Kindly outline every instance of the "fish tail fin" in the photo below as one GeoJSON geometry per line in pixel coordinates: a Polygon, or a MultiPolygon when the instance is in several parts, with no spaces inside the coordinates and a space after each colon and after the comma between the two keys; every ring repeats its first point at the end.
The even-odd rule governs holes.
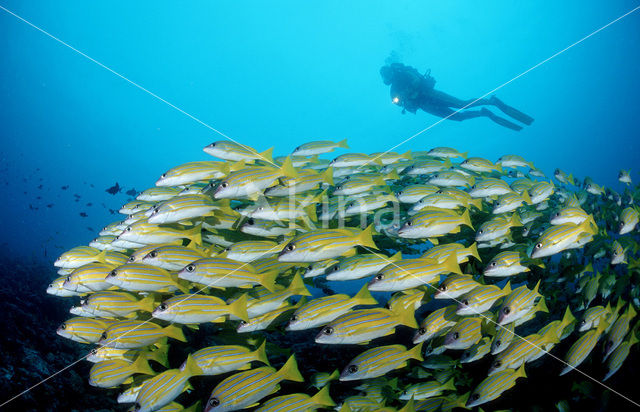
{"type": "Polygon", "coordinates": [[[309,399],[310,404],[315,405],[329,406],[334,406],[336,405],[330,396],[329,389],[329,384],[327,384],[309,399]]]}
{"type": "Polygon", "coordinates": [[[461,154],[462,158],[467,159],[468,157],[468,152],[462,152],[461,154]]]}
{"type": "Polygon", "coordinates": [[[446,169],[448,169],[452,167],[453,166],[451,161],[450,158],[446,158],[444,162],[443,163],[443,167],[446,169]]]}
{"type": "Polygon", "coordinates": [[[266,338],[260,345],[253,353],[254,357],[255,360],[260,362],[266,365],[270,366],[266,351],[266,338]]]}
{"type": "Polygon", "coordinates": [[[456,390],[454,378],[453,377],[445,383],[442,387],[442,389],[447,390],[456,390]]]}
{"type": "Polygon", "coordinates": [[[475,199],[471,199],[469,203],[477,209],[481,211],[483,210],[483,207],[482,198],[473,198],[475,199]]]}
{"type": "Polygon", "coordinates": [[[344,148],[347,149],[349,148],[346,137],[345,139],[339,141],[336,146],[340,148],[344,148]]]}
{"type": "Polygon", "coordinates": [[[202,410],[201,407],[201,402],[199,399],[198,401],[194,403],[194,404],[183,410],[183,412],[197,412],[202,410]]]}
{"type": "Polygon", "coordinates": [[[378,246],[374,242],[372,237],[373,233],[373,223],[366,228],[358,235],[357,244],[365,247],[372,248],[378,250],[378,246]]]}
{"type": "Polygon", "coordinates": [[[472,229],[474,229],[472,224],[471,221],[468,209],[467,210],[466,208],[461,217],[464,225],[465,225],[471,228],[472,229]]]}
{"type": "Polygon", "coordinates": [[[498,172],[502,174],[503,173],[503,169],[501,164],[495,164],[496,169],[498,172]]]}
{"type": "Polygon", "coordinates": [[[412,155],[411,150],[408,150],[408,151],[400,155],[400,157],[406,160],[412,160],[412,155]]]}
{"type": "Polygon", "coordinates": [[[323,171],[321,175],[322,179],[323,182],[327,184],[332,186],[334,185],[333,174],[333,167],[329,167],[324,171],[323,171]]]}
{"type": "Polygon", "coordinates": [[[300,274],[296,274],[292,279],[287,289],[287,293],[291,295],[311,296],[311,294],[304,283],[300,274]]]}
{"type": "Polygon", "coordinates": [[[318,218],[317,219],[316,207],[316,203],[312,203],[302,209],[305,211],[305,212],[308,218],[312,221],[317,222],[318,218]]]}
{"type": "Polygon", "coordinates": [[[629,345],[631,346],[639,342],[640,341],[635,331],[632,330],[630,336],[629,341],[629,345]]]}
{"type": "Polygon", "coordinates": [[[541,279],[539,279],[535,286],[533,290],[534,294],[538,294],[539,287],[541,282],[541,279]]]}
{"type": "Polygon", "coordinates": [[[203,374],[203,371],[198,364],[191,354],[189,354],[185,363],[185,367],[182,372],[185,376],[190,377],[195,376],[199,376],[203,374]]]}
{"type": "Polygon", "coordinates": [[[277,373],[278,373],[282,380],[288,380],[298,382],[304,382],[304,377],[300,374],[295,357],[295,355],[291,355],[291,356],[277,373]]]}
{"type": "Polygon", "coordinates": [[[519,377],[521,377],[526,378],[527,376],[525,372],[525,364],[524,362],[516,372],[515,371],[516,378],[519,377]]]}
{"type": "Polygon", "coordinates": [[[419,329],[417,323],[415,319],[415,305],[410,305],[406,308],[399,306],[393,311],[397,317],[397,322],[402,325],[415,329],[419,329]]]}
{"type": "Polygon", "coordinates": [[[131,365],[131,370],[135,373],[150,375],[157,374],[151,368],[145,355],[139,355],[136,359],[131,365]]]}
{"type": "Polygon", "coordinates": [[[328,382],[338,379],[340,375],[339,371],[336,368],[329,376],[327,379],[327,383],[328,382]]]}
{"type": "Polygon", "coordinates": [[[548,313],[549,311],[548,307],[547,307],[545,298],[543,297],[542,297],[536,306],[537,306],[537,310],[541,312],[548,313]]]}
{"type": "Polygon", "coordinates": [[[476,181],[475,177],[471,176],[470,177],[469,176],[467,180],[468,186],[468,187],[472,187],[475,183],[476,181]]]}
{"type": "Polygon", "coordinates": [[[187,342],[186,338],[183,331],[181,327],[174,324],[171,324],[163,329],[164,333],[166,336],[177,340],[183,342],[187,342]]]}
{"type": "Polygon", "coordinates": [[[563,325],[562,329],[570,324],[576,320],[571,311],[569,306],[567,306],[561,322],[561,325],[563,325]]]}
{"type": "Polygon", "coordinates": [[[521,196],[523,200],[527,205],[531,205],[532,203],[531,198],[527,190],[524,190],[521,195],[521,196]]]}
{"type": "Polygon", "coordinates": [[[629,305],[628,314],[628,319],[633,319],[637,314],[636,310],[634,309],[633,304],[630,303],[629,305]]]}
{"type": "Polygon", "coordinates": [[[148,360],[152,360],[158,363],[167,368],[169,368],[168,356],[168,352],[169,346],[166,342],[160,345],[156,350],[149,352],[146,356],[148,360]]]}
{"type": "Polygon", "coordinates": [[[575,181],[573,175],[571,174],[569,174],[568,179],[567,179],[571,185],[575,185],[575,181]]]}
{"type": "Polygon", "coordinates": [[[274,148],[272,147],[260,153],[258,153],[258,156],[263,159],[272,164],[273,164],[273,152],[274,148]]]}
{"type": "Polygon", "coordinates": [[[394,168],[393,170],[385,175],[385,180],[396,180],[400,179],[400,178],[396,170],[394,168]]]}
{"type": "Polygon", "coordinates": [[[522,226],[522,224],[519,218],[517,213],[513,213],[511,216],[510,221],[511,226],[513,227],[517,227],[522,226]]]}
{"type": "Polygon", "coordinates": [[[422,355],[422,351],[423,343],[425,342],[420,342],[411,349],[408,352],[408,358],[411,358],[417,360],[421,362],[424,360],[422,355]]]}
{"type": "Polygon", "coordinates": [[[396,262],[402,260],[402,253],[403,252],[399,251],[387,259],[391,260],[389,261],[396,262]]]}
{"type": "Polygon", "coordinates": [[[259,283],[263,286],[270,292],[274,292],[275,290],[275,282],[279,273],[278,271],[270,271],[262,274],[260,274],[261,278],[259,283]]]}
{"type": "Polygon", "coordinates": [[[191,241],[194,245],[202,245],[202,227],[200,223],[187,231],[185,231],[185,237],[191,241]]]}
{"type": "Polygon", "coordinates": [[[155,307],[155,299],[154,295],[150,294],[145,297],[139,301],[138,301],[137,305],[138,309],[142,310],[146,312],[153,312],[153,311],[155,307]]]}
{"type": "Polygon", "coordinates": [[[481,258],[480,258],[476,242],[475,242],[470,246],[469,245],[468,250],[471,255],[479,261],[482,262],[481,258]]]}
{"type": "Polygon", "coordinates": [[[227,165],[227,170],[226,174],[230,173],[231,172],[240,170],[244,168],[246,164],[244,160],[240,160],[233,163],[225,163],[226,167],[227,165]]]}
{"type": "Polygon", "coordinates": [[[506,295],[510,294],[512,291],[510,283],[510,281],[507,281],[507,282],[503,289],[502,290],[503,294],[506,295]]]}
{"type": "Polygon", "coordinates": [[[293,165],[291,158],[291,156],[290,155],[285,158],[280,168],[280,173],[284,176],[295,179],[296,178],[298,178],[298,174],[293,165]]]}
{"type": "Polygon", "coordinates": [[[373,297],[370,293],[368,289],[367,284],[365,284],[357,293],[352,299],[355,303],[356,301],[358,305],[374,305],[378,303],[373,297]]]}
{"type": "Polygon", "coordinates": [[[462,275],[462,272],[459,265],[457,257],[457,253],[454,252],[449,255],[444,261],[442,265],[443,265],[443,269],[448,272],[457,274],[462,275]]]}
{"type": "Polygon", "coordinates": [[[101,251],[96,255],[95,255],[94,259],[98,262],[102,263],[106,263],[106,258],[107,250],[105,249],[101,251]]]}
{"type": "Polygon", "coordinates": [[[228,312],[246,322],[249,320],[247,312],[247,294],[242,294],[240,297],[227,306],[228,312]]]}

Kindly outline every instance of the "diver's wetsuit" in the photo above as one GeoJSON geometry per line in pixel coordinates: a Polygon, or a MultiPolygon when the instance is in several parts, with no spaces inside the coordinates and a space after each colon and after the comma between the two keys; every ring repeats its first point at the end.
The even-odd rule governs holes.
{"type": "Polygon", "coordinates": [[[393,103],[402,106],[404,110],[414,113],[419,109],[439,117],[459,121],[477,117],[487,117],[500,125],[518,131],[523,127],[497,115],[484,107],[479,110],[466,110],[467,108],[480,106],[491,105],[496,107],[509,116],[527,125],[531,124],[534,119],[512,107],[505,104],[494,96],[488,99],[477,99],[462,100],[434,88],[435,80],[428,73],[423,76],[415,68],[398,63],[394,63],[388,66],[384,66],[380,70],[384,83],[391,86],[390,92],[393,103]],[[456,109],[466,108],[456,113],[456,109]]]}

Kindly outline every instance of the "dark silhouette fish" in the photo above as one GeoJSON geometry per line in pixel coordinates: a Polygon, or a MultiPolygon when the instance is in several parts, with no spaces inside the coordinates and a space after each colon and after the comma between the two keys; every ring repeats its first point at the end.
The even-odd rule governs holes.
{"type": "Polygon", "coordinates": [[[78,214],[82,217],[88,217],[87,213],[83,212],[81,212],[78,214]]]}
{"type": "Polygon", "coordinates": [[[67,190],[69,187],[69,185],[64,185],[66,186],[62,186],[61,189],[62,190],[67,190]]]}
{"type": "Polygon", "coordinates": [[[121,192],[122,188],[116,181],[115,185],[106,189],[106,192],[112,195],[114,195],[120,192],[121,192]]]}
{"type": "Polygon", "coordinates": [[[135,196],[137,193],[137,191],[133,188],[131,189],[126,192],[125,193],[130,196],[135,196]]]}

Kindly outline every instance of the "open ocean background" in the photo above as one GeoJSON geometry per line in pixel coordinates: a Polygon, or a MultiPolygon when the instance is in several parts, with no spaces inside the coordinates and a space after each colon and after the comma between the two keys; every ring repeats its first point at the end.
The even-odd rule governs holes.
{"type": "MultiPolygon", "coordinates": [[[[274,155],[286,155],[304,141],[347,138],[352,152],[382,152],[440,120],[423,112],[404,114],[390,102],[388,86],[384,85],[378,71],[388,57],[424,71],[430,68],[438,89],[464,99],[480,97],[639,5],[637,1],[402,1],[313,2],[163,1],[47,1],[0,0],[2,6],[234,139],[262,151],[274,145],[274,155]]],[[[150,187],[164,170],[188,161],[212,159],[201,148],[223,137],[0,9],[0,197],[2,278],[46,274],[55,258],[64,251],[89,242],[103,226],[122,217],[113,212],[134,196],[126,195],[150,187]],[[123,191],[114,195],[105,192],[117,182],[123,191]]],[[[634,13],[495,92],[500,99],[536,118],[533,125],[515,133],[483,118],[462,122],[444,121],[394,150],[400,152],[446,146],[494,161],[503,154],[520,154],[551,177],[556,168],[622,192],[625,186],[616,180],[619,169],[631,169],[634,182],[640,181],[640,101],[640,12],[634,13]]],[[[52,346],[35,347],[34,351],[63,352],[78,346],[55,335],[54,318],[64,316],[66,308],[29,320],[43,323],[51,332],[52,346]]],[[[44,295],[47,280],[15,292],[18,305],[27,295],[44,295]]],[[[67,383],[86,378],[86,371],[58,381],[67,383]]],[[[56,371],[39,365],[42,377],[56,371]]],[[[95,402],[93,398],[84,398],[81,409],[95,402]]],[[[38,380],[24,378],[23,389],[38,380]]],[[[37,306],[28,309],[36,316],[43,308],[37,306]]],[[[100,390],[87,395],[100,399],[100,390]]]]}

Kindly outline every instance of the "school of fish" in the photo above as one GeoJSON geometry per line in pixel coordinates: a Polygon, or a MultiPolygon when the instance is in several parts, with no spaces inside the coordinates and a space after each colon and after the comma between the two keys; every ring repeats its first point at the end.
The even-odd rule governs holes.
{"type": "Polygon", "coordinates": [[[131,405],[131,411],[230,411],[251,408],[258,411],[306,411],[329,408],[341,411],[445,411],[490,403],[527,378],[526,369],[538,367],[537,359],[547,357],[545,365],[555,376],[570,373],[589,357],[605,365],[606,375],[594,377],[603,382],[620,370],[638,341],[640,293],[638,247],[639,208],[633,204],[638,191],[626,170],[617,176],[627,189],[620,194],[585,177],[582,181],[558,169],[549,178],[520,155],[503,155],[494,162],[445,147],[402,153],[347,153],[328,159],[327,153],[348,148],[346,140],[305,142],[286,157],[272,158],[272,149],[261,152],[231,141],[216,141],[203,149],[216,160],[189,162],[169,169],[150,187],[120,209],[124,219],[108,224],[90,244],[66,251],[55,262],[59,276],[48,286],[47,293],[65,298],[78,297],[69,319],[57,328],[58,335],[89,346],[86,360],[93,363],[88,379],[92,386],[119,389],[118,402],[131,405]],[[293,353],[280,367],[271,366],[269,346],[261,330],[293,335],[309,328],[317,332],[313,345],[362,345],[362,352],[352,360],[304,377],[293,353]],[[169,348],[186,342],[185,329],[212,322],[234,333],[243,344],[204,346],[176,364],[168,363],[169,348]],[[212,376],[210,397],[187,407],[173,401],[202,376],[212,376]],[[489,358],[486,376],[465,384],[465,366],[489,358]],[[379,337],[394,335],[397,328],[412,329],[413,338],[388,345],[376,343],[379,337]],[[282,381],[307,382],[311,393],[282,393],[282,381]],[[324,293],[343,281],[357,286],[352,294],[324,293]],[[339,386],[357,379],[360,383],[348,397],[339,386]],[[563,354],[553,350],[563,340],[573,342],[563,354]]]}

